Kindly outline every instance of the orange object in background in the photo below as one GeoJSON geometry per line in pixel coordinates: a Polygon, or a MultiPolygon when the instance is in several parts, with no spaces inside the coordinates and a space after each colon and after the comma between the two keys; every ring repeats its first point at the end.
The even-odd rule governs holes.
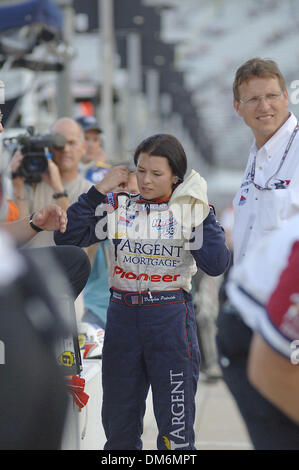
{"type": "Polygon", "coordinates": [[[94,114],[94,104],[89,101],[83,101],[79,103],[80,113],[81,114],[85,116],[93,116],[94,114]]]}
{"type": "Polygon", "coordinates": [[[5,217],[5,222],[12,222],[17,220],[19,216],[19,211],[17,205],[12,201],[7,201],[8,210],[6,218],[5,217]]]}

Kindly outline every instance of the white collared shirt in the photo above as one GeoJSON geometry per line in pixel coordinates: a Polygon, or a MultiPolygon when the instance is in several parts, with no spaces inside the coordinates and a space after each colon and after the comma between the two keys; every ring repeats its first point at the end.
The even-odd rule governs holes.
{"type": "Polygon", "coordinates": [[[279,166],[290,138],[297,123],[297,119],[292,113],[289,118],[277,132],[258,150],[255,141],[251,148],[249,157],[242,183],[233,200],[234,212],[234,264],[238,263],[244,259],[246,253],[262,238],[282,226],[282,224],[299,210],[299,131],[297,132],[283,164],[277,175],[275,174],[279,166]],[[250,175],[255,155],[256,159],[255,174],[254,180],[257,185],[264,187],[269,179],[274,175],[269,184],[272,190],[259,190],[252,184],[245,185],[250,181],[250,175]]]}

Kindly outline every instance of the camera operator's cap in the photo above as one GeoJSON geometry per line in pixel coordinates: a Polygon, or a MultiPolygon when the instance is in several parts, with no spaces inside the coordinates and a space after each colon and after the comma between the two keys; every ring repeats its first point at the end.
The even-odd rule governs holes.
{"type": "Polygon", "coordinates": [[[103,131],[101,127],[99,125],[95,117],[93,116],[83,116],[76,119],[76,121],[80,124],[84,131],[93,130],[98,131],[96,132],[102,133],[103,131]]]}

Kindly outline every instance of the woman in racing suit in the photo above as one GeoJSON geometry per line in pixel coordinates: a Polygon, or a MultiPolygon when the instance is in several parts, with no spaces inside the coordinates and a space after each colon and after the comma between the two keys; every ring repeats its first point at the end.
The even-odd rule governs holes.
{"type": "Polygon", "coordinates": [[[111,294],[108,310],[102,361],[103,385],[103,399],[102,418],[107,440],[104,450],[140,450],[146,399],[150,385],[152,389],[154,412],[158,427],[157,448],[161,450],[172,449],[195,449],[194,440],[195,396],[198,382],[200,357],[191,293],[191,280],[198,267],[211,276],[217,276],[224,272],[229,263],[230,253],[225,244],[224,232],[211,209],[201,224],[193,229],[192,236],[186,234],[169,209],[168,204],[174,189],[183,181],[187,166],[186,155],[180,143],[175,137],[165,134],[157,134],[146,139],[136,148],[134,159],[137,169],[137,180],[140,194],[134,195],[125,192],[111,193],[115,187],[124,187],[128,179],[129,169],[123,166],[114,167],[100,182],[83,195],[68,210],[68,225],[65,233],[55,232],[56,244],[73,244],[85,247],[104,239],[109,239],[110,253],[109,281],[111,294]],[[189,243],[190,239],[197,240],[196,233],[201,233],[202,244],[189,243]]]}

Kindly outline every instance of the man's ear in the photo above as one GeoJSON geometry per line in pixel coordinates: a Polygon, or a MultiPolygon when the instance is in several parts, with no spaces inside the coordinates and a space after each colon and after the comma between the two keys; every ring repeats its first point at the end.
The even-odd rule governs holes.
{"type": "Polygon", "coordinates": [[[283,95],[286,100],[287,100],[287,104],[289,104],[289,97],[288,90],[286,89],[284,90],[283,91],[283,95]]]}
{"type": "Polygon", "coordinates": [[[233,101],[234,110],[235,109],[238,115],[240,115],[239,109],[240,105],[238,101],[235,99],[233,101]]]}

